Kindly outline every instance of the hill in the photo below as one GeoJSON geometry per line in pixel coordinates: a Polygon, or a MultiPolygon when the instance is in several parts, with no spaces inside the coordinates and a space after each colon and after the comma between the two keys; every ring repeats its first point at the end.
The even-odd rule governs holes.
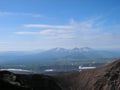
{"type": "Polygon", "coordinates": [[[85,70],[78,72],[63,74],[64,75],[52,76],[51,78],[51,76],[36,74],[28,74],[30,75],[22,74],[15,74],[11,72],[5,71],[1,71],[0,74],[0,90],[120,90],[120,59],[105,65],[98,68],[93,69],[89,70],[85,70]]]}
{"type": "Polygon", "coordinates": [[[56,83],[56,79],[55,79],[52,77],[44,75],[36,74],[32,75],[31,73],[31,75],[21,74],[15,74],[11,72],[5,71],[1,71],[0,74],[0,90],[61,90],[61,87],[56,83]]]}
{"type": "Polygon", "coordinates": [[[77,73],[68,74],[59,76],[58,79],[60,83],[61,83],[64,89],[62,90],[120,90],[120,59],[118,60],[117,60],[108,64],[105,65],[98,68],[93,69],[89,70],[85,70],[77,73]]]}

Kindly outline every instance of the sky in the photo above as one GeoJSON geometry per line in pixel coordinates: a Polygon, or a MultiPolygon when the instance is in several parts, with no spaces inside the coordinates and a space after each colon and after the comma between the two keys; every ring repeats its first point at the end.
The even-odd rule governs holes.
{"type": "Polygon", "coordinates": [[[0,0],[0,51],[22,51],[31,50],[44,49],[48,49],[58,47],[66,48],[83,47],[89,47],[99,49],[120,49],[120,0],[0,0]]]}

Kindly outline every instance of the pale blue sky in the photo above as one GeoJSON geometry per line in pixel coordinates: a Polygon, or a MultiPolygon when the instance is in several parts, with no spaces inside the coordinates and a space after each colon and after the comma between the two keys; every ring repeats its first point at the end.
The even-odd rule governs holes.
{"type": "Polygon", "coordinates": [[[23,50],[46,49],[58,47],[68,48],[81,47],[90,47],[98,49],[120,49],[120,0],[0,0],[0,51],[4,51],[23,50]]]}

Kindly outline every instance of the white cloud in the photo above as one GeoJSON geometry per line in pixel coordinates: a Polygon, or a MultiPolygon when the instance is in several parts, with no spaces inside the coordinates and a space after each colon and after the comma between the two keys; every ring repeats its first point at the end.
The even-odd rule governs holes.
{"type": "Polygon", "coordinates": [[[76,22],[72,20],[71,22],[70,20],[70,24],[66,25],[55,25],[41,24],[25,24],[24,27],[29,28],[41,28],[54,29],[87,29],[92,27],[93,23],[92,21],[87,21],[79,23],[76,22]]]}
{"type": "Polygon", "coordinates": [[[58,34],[69,33],[73,33],[75,31],[71,30],[64,30],[66,29],[60,30],[61,29],[57,30],[53,29],[49,29],[47,30],[43,30],[39,32],[42,34],[58,34]]]}
{"type": "Polygon", "coordinates": [[[36,35],[41,33],[39,32],[15,32],[15,34],[24,35],[36,35]]]}
{"type": "MultiPolygon", "coordinates": [[[[104,19],[103,21],[101,18],[92,18],[94,19],[86,20],[81,22],[77,22],[73,19],[71,19],[69,24],[65,25],[55,25],[39,24],[27,24],[23,26],[27,28],[27,31],[30,27],[30,30],[36,28],[41,30],[37,31],[30,31],[24,32],[26,31],[20,32],[16,32],[16,34],[23,35],[39,35],[41,39],[37,40],[39,41],[40,40],[46,42],[48,42],[56,44],[54,41],[60,42],[62,42],[58,44],[64,43],[74,43],[74,45],[79,46],[85,46],[100,47],[108,47],[105,45],[111,45],[111,47],[117,45],[115,44],[120,44],[119,40],[120,36],[120,32],[119,34],[118,32],[120,28],[118,24],[117,26],[112,25],[106,27],[104,24],[106,23],[104,19]],[[41,37],[42,35],[42,39],[41,37]]],[[[52,45],[54,44],[50,44],[52,45]]]]}
{"type": "Polygon", "coordinates": [[[62,38],[66,39],[79,38],[80,40],[84,39],[82,40],[86,39],[84,40],[88,39],[89,41],[89,38],[93,37],[92,35],[97,31],[94,31],[98,29],[95,27],[94,28],[96,21],[96,19],[92,19],[84,21],[79,23],[77,22],[73,19],[71,19],[70,22],[70,24],[66,25],[55,25],[39,24],[28,24],[24,25],[24,27],[31,28],[37,28],[41,29],[45,28],[45,30],[35,31],[31,31],[33,32],[29,31],[15,32],[16,34],[23,35],[44,35],[46,36],[42,36],[46,38],[58,39],[62,38]]]}
{"type": "Polygon", "coordinates": [[[27,35],[25,34],[30,35],[41,35],[54,34],[58,34],[69,33],[73,33],[75,31],[71,30],[58,30],[52,29],[49,29],[45,30],[36,31],[35,33],[35,31],[33,32],[27,31],[29,32],[15,32],[16,34],[23,35],[27,35]]]}
{"type": "Polygon", "coordinates": [[[24,13],[12,12],[4,12],[0,11],[0,16],[25,16],[38,17],[44,17],[44,16],[40,14],[30,13],[24,13]]]}
{"type": "Polygon", "coordinates": [[[68,25],[52,25],[40,24],[28,24],[24,25],[24,27],[31,28],[43,28],[56,29],[74,29],[75,27],[76,26],[68,25]]]}
{"type": "Polygon", "coordinates": [[[104,22],[103,21],[99,21],[100,17],[96,18],[95,16],[95,18],[87,20],[80,22],[76,22],[74,19],[70,19],[70,20],[69,24],[65,25],[56,25],[42,24],[25,24],[24,27],[29,28],[38,28],[42,29],[40,28],[53,29],[73,29],[71,30],[76,29],[74,30],[79,29],[85,29],[83,30],[93,28],[93,26],[97,26],[102,25],[100,24],[104,22]]]}

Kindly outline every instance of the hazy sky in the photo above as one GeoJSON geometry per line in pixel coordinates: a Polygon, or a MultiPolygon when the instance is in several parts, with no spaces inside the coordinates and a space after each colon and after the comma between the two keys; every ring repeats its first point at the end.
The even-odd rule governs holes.
{"type": "Polygon", "coordinates": [[[46,49],[57,47],[71,48],[76,47],[89,47],[101,49],[120,49],[120,0],[0,0],[0,51],[22,50],[46,49]]]}

